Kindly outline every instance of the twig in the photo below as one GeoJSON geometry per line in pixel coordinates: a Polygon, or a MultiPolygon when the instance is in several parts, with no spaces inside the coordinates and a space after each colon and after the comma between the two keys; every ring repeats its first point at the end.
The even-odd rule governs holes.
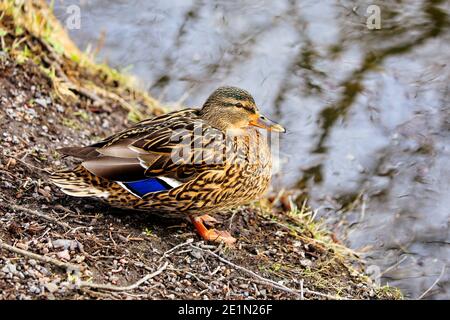
{"type": "Polygon", "coordinates": [[[238,211],[234,211],[229,221],[229,227],[230,233],[231,231],[233,220],[237,212],[238,211]]]}
{"type": "MultiPolygon", "coordinates": [[[[235,264],[232,262],[209,250],[206,250],[191,244],[193,248],[209,254],[213,256],[222,262],[231,266],[234,268],[244,272],[259,280],[264,284],[272,287],[279,290],[293,294],[300,297],[302,296],[302,292],[294,289],[289,288],[274,281],[270,279],[265,278],[246,268],[235,264]]],[[[333,300],[340,300],[341,298],[337,296],[330,295],[303,288],[303,292],[305,293],[327,298],[333,300]]]]}
{"type": "Polygon", "coordinates": [[[192,243],[193,242],[193,238],[189,238],[186,242],[179,244],[175,246],[169,250],[163,253],[163,254],[159,260],[157,261],[159,262],[165,258],[168,254],[174,251],[179,248],[192,243]]]}
{"type": "Polygon", "coordinates": [[[389,267],[387,269],[380,273],[380,277],[392,270],[399,266],[402,262],[406,260],[408,256],[404,256],[401,260],[389,267]]]}
{"type": "Polygon", "coordinates": [[[416,299],[419,300],[420,300],[427,295],[430,290],[440,281],[445,273],[446,267],[446,265],[444,265],[441,272],[439,276],[429,288],[416,299]]]}
{"type": "Polygon", "coordinates": [[[304,300],[304,279],[300,279],[300,300],[304,300]]]}
{"type": "MultiPolygon", "coordinates": [[[[204,289],[210,289],[210,286],[202,280],[196,275],[195,274],[188,271],[186,271],[186,274],[191,276],[192,277],[202,285],[204,289]]],[[[172,269],[175,270],[177,269],[172,269]]]]}
{"type": "Polygon", "coordinates": [[[93,283],[85,281],[82,281],[78,284],[80,288],[85,287],[91,288],[98,289],[113,291],[128,291],[132,290],[136,288],[148,280],[160,274],[167,268],[169,262],[165,262],[162,267],[161,267],[154,272],[150,274],[148,274],[144,277],[135,283],[128,286],[115,286],[107,284],[103,284],[93,283]]]}
{"type": "Polygon", "coordinates": [[[67,223],[59,221],[55,218],[49,216],[34,210],[18,205],[13,204],[9,202],[7,202],[11,207],[11,209],[24,212],[31,215],[36,216],[54,223],[66,229],[71,229],[71,228],[67,223]]]}
{"type": "Polygon", "coordinates": [[[117,248],[117,244],[113,238],[112,235],[111,231],[109,231],[109,236],[115,247],[116,246],[117,248]]]}
{"type": "MultiPolygon", "coordinates": [[[[42,172],[46,172],[48,174],[52,174],[48,170],[41,168],[38,167],[28,163],[22,159],[12,156],[12,158],[13,158],[21,163],[31,169],[37,170],[42,172]]],[[[25,157],[22,157],[24,158],[28,155],[27,153],[25,157]]]]}
{"type": "Polygon", "coordinates": [[[0,172],[6,174],[10,177],[14,179],[17,178],[10,172],[5,170],[1,170],[0,168],[0,172]]]}
{"type": "Polygon", "coordinates": [[[83,268],[81,266],[69,263],[66,263],[56,259],[49,257],[41,255],[25,250],[9,245],[0,240],[0,248],[19,254],[28,257],[28,258],[38,260],[46,263],[50,263],[59,267],[64,268],[68,270],[72,270],[79,271],[83,268]]]}

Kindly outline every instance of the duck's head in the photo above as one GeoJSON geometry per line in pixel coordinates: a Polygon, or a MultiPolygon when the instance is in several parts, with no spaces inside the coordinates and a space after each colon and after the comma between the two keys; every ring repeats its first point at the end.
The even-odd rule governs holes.
{"type": "Polygon", "coordinates": [[[242,89],[235,87],[220,87],[213,92],[208,98],[204,104],[200,112],[202,118],[207,121],[212,125],[224,131],[228,130],[243,129],[251,127],[257,127],[271,131],[282,132],[287,132],[282,126],[270,120],[260,113],[253,98],[250,93],[242,89]]]}

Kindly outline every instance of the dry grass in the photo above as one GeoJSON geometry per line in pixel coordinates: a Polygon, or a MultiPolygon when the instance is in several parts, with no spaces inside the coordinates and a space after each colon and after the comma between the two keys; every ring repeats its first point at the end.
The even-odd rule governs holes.
{"type": "Polygon", "coordinates": [[[52,82],[54,95],[61,100],[68,100],[74,103],[78,103],[80,99],[89,99],[99,106],[103,105],[118,106],[127,111],[129,119],[135,122],[139,121],[150,115],[163,113],[164,109],[157,101],[144,92],[137,89],[137,83],[133,77],[124,75],[112,68],[104,64],[98,64],[94,62],[94,57],[81,52],[73,43],[51,12],[45,1],[37,0],[32,1],[26,0],[5,0],[0,5],[2,14],[0,28],[0,41],[3,51],[10,54],[20,63],[31,61],[39,66],[52,82]]]}

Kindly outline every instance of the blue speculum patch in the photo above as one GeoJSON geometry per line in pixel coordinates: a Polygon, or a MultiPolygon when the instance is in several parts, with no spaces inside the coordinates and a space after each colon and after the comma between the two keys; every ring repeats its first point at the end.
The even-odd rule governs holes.
{"type": "Polygon", "coordinates": [[[146,179],[132,182],[124,182],[123,185],[127,188],[133,193],[141,197],[148,193],[162,191],[167,190],[173,188],[170,186],[165,182],[164,181],[157,178],[148,178],[150,179],[146,179]]]}

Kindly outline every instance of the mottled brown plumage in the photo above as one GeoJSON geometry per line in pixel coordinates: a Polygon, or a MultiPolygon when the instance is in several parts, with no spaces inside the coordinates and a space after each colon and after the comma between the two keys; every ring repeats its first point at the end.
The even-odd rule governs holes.
{"type": "Polygon", "coordinates": [[[233,238],[227,233],[204,229],[202,222],[208,219],[199,216],[227,209],[247,203],[264,193],[270,182],[272,163],[270,151],[266,139],[255,127],[284,132],[283,128],[260,115],[253,99],[247,91],[232,87],[224,87],[216,90],[207,100],[201,109],[185,109],[142,121],[134,126],[93,145],[79,148],[67,148],[59,149],[62,153],[80,158],[84,161],[74,169],[55,172],[50,179],[68,195],[84,197],[88,196],[101,198],[114,206],[161,213],[167,215],[189,215],[202,236],[209,240],[220,240],[233,243],[233,238]],[[134,181],[145,181],[150,178],[165,185],[167,189],[138,195],[130,189],[134,181]]]}

